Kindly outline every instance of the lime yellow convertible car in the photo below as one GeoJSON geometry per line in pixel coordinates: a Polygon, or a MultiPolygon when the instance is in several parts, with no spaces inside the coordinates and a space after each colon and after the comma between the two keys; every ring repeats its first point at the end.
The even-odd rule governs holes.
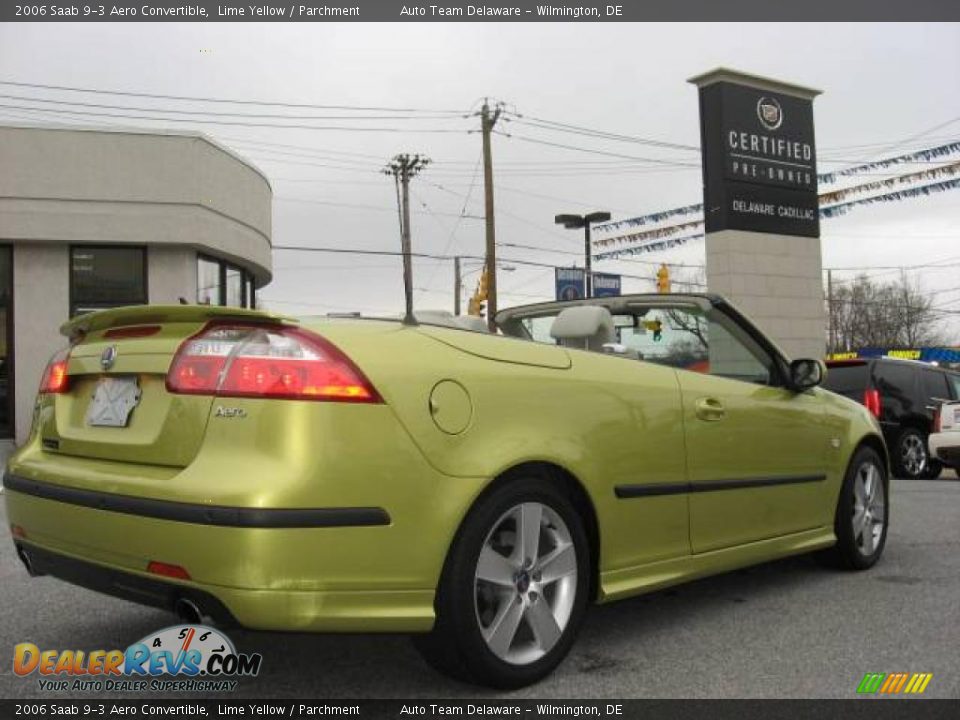
{"type": "Polygon", "coordinates": [[[847,569],[868,569],[882,553],[888,525],[888,462],[879,427],[866,408],[817,387],[825,371],[820,360],[788,360],[754,325],[721,297],[710,295],[634,295],[524,306],[499,312],[497,335],[465,318],[424,314],[419,323],[357,318],[288,318],[263,312],[196,306],[119,308],[82,316],[62,326],[70,344],[46,368],[29,440],[8,462],[4,493],[14,544],[28,570],[178,613],[186,621],[205,619],[259,630],[410,633],[431,665],[464,680],[502,688],[532,683],[550,672],[569,651],[589,603],[614,600],[771,559],[813,551],[847,569]]]}

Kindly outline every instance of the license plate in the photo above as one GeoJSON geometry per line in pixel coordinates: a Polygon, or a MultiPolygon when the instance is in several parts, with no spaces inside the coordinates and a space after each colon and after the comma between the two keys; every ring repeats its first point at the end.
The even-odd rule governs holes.
{"type": "Polygon", "coordinates": [[[141,390],[138,385],[138,379],[134,376],[122,376],[118,377],[103,377],[99,380],[92,399],[87,411],[86,420],[88,425],[103,427],[127,427],[132,410],[137,406],[141,396],[141,390]]]}

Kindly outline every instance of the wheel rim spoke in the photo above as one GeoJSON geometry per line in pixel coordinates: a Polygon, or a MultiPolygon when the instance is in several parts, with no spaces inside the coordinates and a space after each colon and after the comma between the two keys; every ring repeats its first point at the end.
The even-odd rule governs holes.
{"type": "Polygon", "coordinates": [[[499,586],[513,587],[515,574],[517,569],[510,560],[486,545],[481,552],[476,574],[477,579],[499,586]]]}
{"type": "Polygon", "coordinates": [[[485,633],[485,638],[492,651],[501,657],[507,654],[514,639],[524,614],[523,605],[514,598],[510,598],[504,602],[500,612],[485,633]]]}
{"type": "Polygon", "coordinates": [[[539,543],[542,515],[542,506],[537,503],[525,503],[520,506],[519,529],[520,541],[519,545],[521,562],[531,564],[537,560],[539,551],[539,543]]]}
{"type": "Polygon", "coordinates": [[[560,637],[562,632],[547,603],[539,600],[531,605],[527,610],[525,617],[532,631],[539,648],[544,651],[549,651],[560,637]]]}
{"type": "Polygon", "coordinates": [[[874,528],[871,526],[863,531],[861,536],[862,538],[862,548],[865,555],[869,555],[873,553],[875,547],[874,538],[874,528]]]}
{"type": "Polygon", "coordinates": [[[541,576],[541,585],[547,585],[553,583],[560,579],[576,573],[576,555],[572,543],[558,548],[542,559],[539,565],[541,576]]]}
{"type": "Polygon", "coordinates": [[[864,474],[862,470],[857,473],[854,485],[854,493],[856,505],[860,507],[866,504],[866,495],[864,474]]]}
{"type": "Polygon", "coordinates": [[[859,538],[862,533],[864,532],[866,516],[865,508],[861,506],[855,511],[852,522],[854,535],[855,538],[859,538]]]}

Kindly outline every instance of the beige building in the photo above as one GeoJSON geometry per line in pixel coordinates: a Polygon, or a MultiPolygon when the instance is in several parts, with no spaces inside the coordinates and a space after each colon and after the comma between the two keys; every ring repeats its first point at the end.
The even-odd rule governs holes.
{"type": "Polygon", "coordinates": [[[66,343],[57,330],[66,318],[87,311],[129,304],[195,302],[253,307],[257,290],[271,280],[271,187],[265,176],[249,162],[200,134],[20,126],[0,124],[0,436],[22,441],[28,431],[33,400],[47,359],[66,343]]]}

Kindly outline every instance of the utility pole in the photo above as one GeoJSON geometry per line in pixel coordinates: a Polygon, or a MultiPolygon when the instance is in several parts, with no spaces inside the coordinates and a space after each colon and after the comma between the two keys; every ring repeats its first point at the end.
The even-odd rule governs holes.
{"type": "Polygon", "coordinates": [[[412,266],[409,209],[409,180],[415,176],[431,161],[427,158],[419,155],[400,154],[395,156],[382,172],[393,176],[397,189],[401,215],[400,221],[401,227],[401,245],[403,257],[403,274],[405,301],[405,309],[404,324],[411,325],[417,325],[413,310],[412,266]]]}
{"type": "Polygon", "coordinates": [[[454,256],[454,315],[459,317],[461,308],[461,299],[460,295],[461,291],[461,256],[454,256]]]}
{"type": "Polygon", "coordinates": [[[833,293],[832,270],[828,268],[827,274],[828,332],[828,353],[832,353],[836,351],[835,325],[834,318],[834,298],[833,293]]]}
{"type": "Polygon", "coordinates": [[[486,98],[481,110],[481,126],[483,145],[484,180],[485,192],[486,248],[486,264],[488,275],[488,326],[491,332],[496,332],[496,327],[494,319],[497,312],[497,286],[496,255],[494,213],[494,200],[493,177],[491,145],[491,133],[501,113],[499,105],[492,114],[486,98]]]}

